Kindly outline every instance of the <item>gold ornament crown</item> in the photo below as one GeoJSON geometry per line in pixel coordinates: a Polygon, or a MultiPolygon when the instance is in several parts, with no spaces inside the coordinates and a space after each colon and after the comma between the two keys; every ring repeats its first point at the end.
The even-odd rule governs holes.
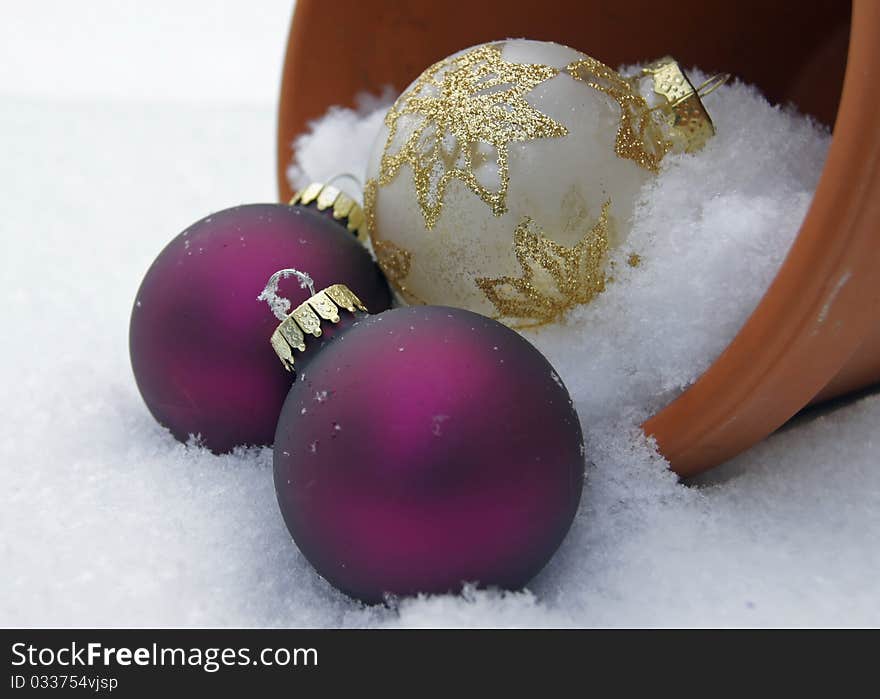
{"type": "Polygon", "coordinates": [[[636,82],[644,77],[650,77],[652,81],[653,91],[664,100],[652,108],[663,116],[668,129],[668,136],[673,142],[673,149],[690,153],[700,150],[715,133],[714,125],[701,99],[728,81],[731,77],[729,73],[722,73],[714,75],[695,88],[676,60],[668,55],[645,66],[640,73],[630,79],[636,82]]]}
{"type": "Polygon", "coordinates": [[[332,217],[344,225],[361,243],[365,243],[368,238],[368,233],[365,214],[362,208],[354,199],[338,188],[332,185],[319,182],[313,182],[295,194],[288,204],[307,206],[314,204],[318,211],[324,211],[332,207],[332,217]]]}
{"type": "Polygon", "coordinates": [[[323,333],[321,321],[340,322],[339,310],[343,309],[353,314],[357,311],[368,312],[366,307],[355,293],[343,284],[334,284],[316,293],[311,279],[307,274],[291,269],[285,269],[277,272],[270,277],[263,291],[256,299],[266,301],[273,312],[281,322],[271,336],[270,343],[287,371],[293,372],[295,363],[293,350],[306,351],[306,336],[320,337],[323,333]],[[297,276],[303,288],[308,288],[311,293],[310,298],[298,305],[293,311],[289,311],[290,301],[277,296],[278,283],[281,279],[293,275],[297,276]]]}
{"type": "Polygon", "coordinates": [[[322,320],[338,323],[340,319],[339,308],[353,313],[357,310],[367,312],[366,308],[360,300],[349,288],[342,284],[336,284],[320,291],[301,304],[283,321],[273,333],[270,340],[272,346],[285,368],[292,372],[294,368],[293,349],[303,352],[306,348],[305,338],[309,335],[319,338],[322,334],[322,320]]]}

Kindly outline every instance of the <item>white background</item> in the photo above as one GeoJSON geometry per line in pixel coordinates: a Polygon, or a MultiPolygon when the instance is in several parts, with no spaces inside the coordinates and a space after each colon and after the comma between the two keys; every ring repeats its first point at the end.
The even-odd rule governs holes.
{"type": "Polygon", "coordinates": [[[0,11],[0,91],[23,95],[45,95],[64,98],[106,97],[143,100],[199,101],[208,99],[239,103],[270,102],[276,101],[288,28],[294,4],[293,0],[89,0],[81,3],[62,0],[1,0],[0,11]]]}

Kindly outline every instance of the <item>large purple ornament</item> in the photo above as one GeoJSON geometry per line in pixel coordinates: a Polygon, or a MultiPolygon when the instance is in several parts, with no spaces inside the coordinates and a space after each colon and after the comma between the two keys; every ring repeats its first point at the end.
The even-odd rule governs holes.
{"type": "MultiPolygon", "coordinates": [[[[389,308],[391,298],[386,282],[366,250],[344,228],[320,214],[304,208],[272,204],[254,204],[227,209],[198,221],[172,240],[150,267],[138,291],[130,324],[130,354],[137,385],[152,415],[182,441],[195,434],[214,452],[225,452],[238,445],[272,444],[277,418],[293,378],[283,367],[269,345],[269,339],[278,322],[266,304],[256,300],[269,277],[280,268],[294,267],[310,274],[318,288],[339,282],[348,285],[374,313],[389,308]]],[[[295,307],[310,295],[295,279],[287,279],[280,289],[295,307]]]]}
{"type": "Polygon", "coordinates": [[[323,577],[347,594],[368,602],[380,602],[386,593],[401,595],[458,591],[465,581],[511,589],[521,588],[545,565],[566,535],[578,507],[583,481],[584,457],[581,427],[567,391],[547,360],[527,340],[498,322],[464,310],[429,306],[403,308],[362,319],[315,355],[289,393],[278,422],[274,451],[275,486],[281,511],[297,546],[323,577]]]}

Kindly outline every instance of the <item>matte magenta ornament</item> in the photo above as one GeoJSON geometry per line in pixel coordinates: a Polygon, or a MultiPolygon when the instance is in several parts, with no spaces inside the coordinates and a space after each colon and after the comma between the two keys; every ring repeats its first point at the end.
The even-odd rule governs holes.
{"type": "Polygon", "coordinates": [[[520,335],[497,322],[461,309],[424,306],[397,309],[358,320],[310,359],[286,399],[275,436],[274,475],[280,509],[297,546],[323,577],[345,593],[368,602],[380,602],[386,594],[442,593],[459,590],[465,581],[511,589],[522,588],[547,562],[565,537],[575,514],[583,485],[584,460],[582,430],[567,390],[547,360],[520,335]]]}
{"type": "MultiPolygon", "coordinates": [[[[238,445],[271,445],[278,416],[293,379],[267,344],[278,323],[269,307],[257,299],[269,276],[281,268],[294,267],[308,272],[320,287],[340,282],[349,286],[373,313],[389,308],[391,297],[386,281],[368,253],[346,229],[325,216],[305,208],[274,204],[251,204],[224,210],[198,221],[172,240],[150,267],[137,294],[130,325],[130,355],[138,387],[151,413],[182,442],[196,434],[210,450],[223,453],[238,445]]],[[[294,278],[282,281],[284,295],[296,306],[310,295],[294,278]]]]}

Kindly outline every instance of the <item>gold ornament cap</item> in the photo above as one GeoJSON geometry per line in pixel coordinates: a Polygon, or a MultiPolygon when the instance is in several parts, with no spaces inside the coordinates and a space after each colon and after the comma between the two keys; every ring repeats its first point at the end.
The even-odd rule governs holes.
{"type": "Polygon", "coordinates": [[[368,313],[367,309],[356,294],[343,284],[334,284],[316,293],[311,278],[306,274],[290,268],[274,273],[257,299],[266,301],[273,312],[281,322],[271,336],[270,343],[287,371],[293,372],[295,361],[293,351],[305,352],[306,348],[306,340],[308,336],[319,337],[323,334],[322,326],[325,321],[336,323],[340,322],[340,310],[345,310],[353,314],[357,311],[368,313]],[[308,288],[312,296],[291,311],[289,300],[279,297],[277,291],[279,281],[289,276],[297,276],[303,288],[308,288]]]}
{"type": "Polygon", "coordinates": [[[714,125],[701,99],[722,85],[730,79],[730,74],[722,73],[714,75],[697,87],[692,84],[676,60],[668,55],[645,66],[638,75],[631,78],[636,84],[646,77],[651,79],[653,91],[661,100],[651,109],[662,116],[667,128],[667,136],[672,143],[672,150],[691,153],[700,150],[715,133],[714,125]]]}
{"type": "Polygon", "coordinates": [[[296,193],[290,201],[289,205],[314,206],[317,210],[323,212],[329,209],[333,219],[338,221],[362,243],[366,242],[368,238],[368,233],[364,211],[358,202],[340,189],[328,183],[313,182],[296,193]]]}

